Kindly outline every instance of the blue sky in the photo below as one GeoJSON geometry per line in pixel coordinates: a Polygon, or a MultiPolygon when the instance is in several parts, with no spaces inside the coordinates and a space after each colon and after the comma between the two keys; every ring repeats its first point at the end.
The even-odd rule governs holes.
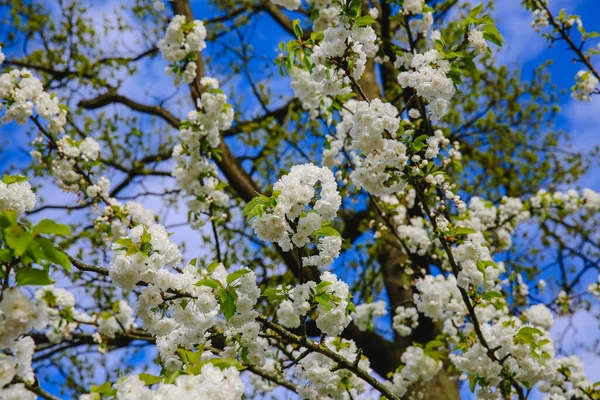
{"type": "MultiPolygon", "coordinates": [[[[568,91],[580,66],[572,64],[572,54],[566,50],[565,44],[560,42],[549,48],[545,40],[530,28],[531,17],[518,0],[498,0],[495,15],[500,32],[504,35],[506,44],[499,54],[500,60],[510,67],[521,69],[525,78],[531,75],[531,70],[550,58],[554,62],[550,69],[554,83],[568,92],[560,97],[561,111],[556,121],[556,127],[571,132],[573,146],[577,149],[583,149],[600,144],[600,136],[596,130],[600,125],[600,95],[587,104],[572,100],[568,91]]],[[[150,94],[164,94],[164,88],[170,84],[170,78],[164,76],[162,60],[158,57],[142,67],[143,79],[130,79],[124,82],[122,90],[135,98],[144,99],[150,94]]],[[[11,125],[0,127],[0,139],[3,146],[0,155],[0,174],[11,173],[13,163],[22,166],[28,165],[27,144],[23,139],[21,128],[11,125]],[[11,143],[4,147],[4,142],[8,137],[11,143]]],[[[253,43],[258,52],[269,58],[274,57],[277,44],[281,41],[289,40],[289,36],[269,18],[263,17],[253,33],[253,43]]],[[[554,12],[565,6],[571,13],[581,15],[587,30],[600,30],[600,22],[597,17],[600,13],[600,3],[596,0],[552,0],[549,5],[554,12]]],[[[575,318],[580,340],[588,341],[597,335],[596,322],[579,313],[575,318]]],[[[595,380],[600,379],[600,360],[594,356],[582,354],[586,363],[586,371],[595,380]]],[[[579,182],[581,186],[600,190],[600,173],[595,170],[590,172],[579,182]]],[[[103,13],[108,13],[120,1],[112,0],[94,4],[92,9],[97,22],[103,13]]],[[[291,92],[285,78],[279,78],[276,74],[271,82],[279,82],[273,103],[277,104],[279,96],[288,96],[291,92]]],[[[214,15],[202,1],[193,1],[193,7],[198,20],[214,15]]],[[[198,234],[186,229],[178,229],[174,240],[193,239],[198,238],[198,234]]],[[[228,84],[229,91],[249,93],[242,81],[233,81],[228,84]]],[[[251,63],[251,74],[261,77],[264,61],[259,60],[251,63]]],[[[244,115],[253,115],[258,109],[256,102],[249,101],[244,104],[244,115]]],[[[44,187],[43,192],[48,198],[62,193],[54,188],[44,187]]],[[[171,216],[170,221],[182,222],[185,218],[181,212],[171,216]]],[[[161,204],[150,198],[146,204],[156,210],[161,204]]],[[[165,183],[157,178],[150,185],[160,187],[165,183]]],[[[186,110],[174,107],[176,115],[183,116],[186,110]]],[[[568,321],[561,320],[557,322],[558,328],[564,327],[568,321]]],[[[220,49],[210,49],[210,43],[206,54],[214,54],[220,49]]],[[[218,75],[220,70],[209,71],[218,75]]]]}

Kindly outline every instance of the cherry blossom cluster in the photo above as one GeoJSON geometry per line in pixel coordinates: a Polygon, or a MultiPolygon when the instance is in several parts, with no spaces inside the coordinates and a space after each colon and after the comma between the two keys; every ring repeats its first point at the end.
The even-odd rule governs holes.
{"type": "MultiPolygon", "coordinates": [[[[364,393],[367,387],[364,381],[348,370],[335,368],[335,361],[322,354],[313,352],[304,358],[295,368],[294,376],[301,381],[298,386],[298,393],[301,399],[316,400],[327,398],[336,399],[346,399],[357,398],[364,393]]],[[[354,363],[363,370],[370,371],[369,360],[360,354],[356,345],[353,341],[334,337],[327,337],[324,345],[347,360],[354,363]]]]}
{"type": "MultiPolygon", "coordinates": [[[[222,264],[217,264],[208,271],[189,264],[176,273],[162,267],[168,266],[175,267],[182,258],[179,249],[169,240],[165,228],[159,225],[146,226],[138,225],[130,231],[129,236],[115,241],[110,273],[111,280],[125,290],[132,290],[139,281],[148,283],[137,299],[135,307],[137,317],[141,319],[143,328],[157,338],[157,345],[163,366],[171,372],[181,368],[184,364],[177,349],[193,350],[195,345],[205,345],[213,327],[219,324],[227,340],[226,352],[241,354],[256,366],[264,363],[265,344],[257,338],[260,328],[256,319],[257,313],[254,309],[260,295],[254,272],[244,269],[237,279],[231,280],[222,264]],[[170,299],[165,294],[173,290],[187,295],[170,299]],[[224,325],[219,318],[222,312],[227,319],[224,325]],[[234,309],[226,308],[232,304],[234,309]]],[[[127,312],[127,321],[131,321],[127,312]]]]}
{"type": "Polygon", "coordinates": [[[109,202],[110,186],[110,180],[104,176],[94,177],[93,169],[99,165],[101,147],[97,141],[90,137],[80,140],[76,140],[65,134],[59,140],[50,140],[50,146],[40,137],[36,138],[32,143],[36,149],[30,152],[31,157],[43,166],[50,166],[50,170],[60,188],[65,191],[80,194],[82,203],[86,197],[93,202],[100,201],[109,202]]]}
{"type": "Polygon", "coordinates": [[[105,239],[111,239],[126,236],[129,229],[141,224],[149,227],[157,221],[157,217],[151,209],[146,208],[140,203],[133,201],[128,201],[125,205],[113,198],[109,198],[109,204],[105,205],[102,215],[96,218],[95,223],[95,228],[103,233],[105,239]]]}
{"type": "Polygon", "coordinates": [[[301,0],[271,0],[272,3],[276,5],[281,6],[291,11],[296,10],[300,7],[301,3],[301,0]]]}
{"type": "Polygon", "coordinates": [[[27,211],[31,211],[36,205],[36,199],[35,195],[31,189],[31,185],[27,182],[14,182],[6,183],[2,180],[0,180],[0,212],[9,210],[16,212],[19,216],[27,211]]]}
{"type": "Polygon", "coordinates": [[[321,236],[318,240],[318,255],[303,257],[303,264],[324,267],[328,265],[339,256],[342,242],[338,235],[320,234],[322,227],[333,220],[341,204],[341,200],[333,174],[327,167],[317,167],[312,164],[303,164],[292,167],[289,173],[276,182],[273,188],[274,194],[274,204],[265,207],[252,223],[253,230],[260,239],[275,242],[285,251],[290,251],[293,247],[302,248],[310,242],[313,235],[321,236]],[[318,182],[320,186],[319,197],[315,200],[315,186],[318,182]]]}
{"type": "Polygon", "coordinates": [[[479,54],[485,54],[488,48],[487,43],[481,30],[474,29],[469,32],[468,39],[469,43],[474,47],[475,51],[479,54]]]}
{"type": "Polygon", "coordinates": [[[28,384],[32,384],[36,381],[31,364],[35,348],[35,343],[31,337],[25,336],[15,341],[9,349],[9,355],[0,353],[0,398],[5,399],[16,399],[35,400],[37,396],[26,389],[24,383],[20,383],[10,384],[16,376],[22,381],[28,384]]]}
{"type": "Polygon", "coordinates": [[[589,71],[580,70],[575,77],[575,85],[571,88],[572,97],[578,100],[583,101],[591,101],[592,97],[591,96],[592,94],[597,92],[598,85],[600,81],[589,71]]]}
{"type": "Polygon", "coordinates": [[[355,324],[361,331],[372,330],[374,325],[372,323],[373,319],[381,317],[387,315],[386,302],[381,300],[375,302],[369,303],[364,303],[359,305],[355,307],[355,311],[351,315],[352,319],[355,324]]]}
{"type": "Polygon", "coordinates": [[[314,46],[311,58],[315,65],[315,70],[313,70],[312,77],[319,81],[325,80],[325,84],[331,84],[335,85],[339,83],[330,80],[326,80],[326,74],[336,73],[341,77],[350,74],[353,79],[357,80],[361,78],[365,70],[367,58],[374,57],[378,49],[376,42],[377,37],[372,27],[353,27],[340,25],[329,27],[323,32],[324,36],[322,42],[318,45],[314,46]]]}
{"type": "Polygon", "coordinates": [[[29,118],[33,116],[34,107],[38,116],[48,121],[48,131],[54,134],[63,133],[66,122],[67,111],[66,107],[60,104],[58,99],[54,94],[50,94],[44,91],[42,82],[27,69],[16,69],[9,72],[0,74],[0,110],[4,110],[4,114],[2,118],[2,123],[8,123],[14,121],[20,124],[25,124],[29,118]]]}
{"type": "Polygon", "coordinates": [[[395,310],[395,314],[393,318],[392,328],[402,337],[408,336],[411,334],[412,330],[418,327],[419,323],[418,319],[419,317],[416,307],[410,307],[398,306],[395,310]]]}
{"type": "MultiPolygon", "coordinates": [[[[287,299],[281,302],[277,311],[277,317],[280,324],[289,328],[297,328],[300,324],[300,318],[304,318],[310,310],[315,309],[318,315],[315,321],[318,328],[325,334],[332,336],[338,336],[352,319],[349,312],[350,303],[349,296],[349,288],[346,283],[338,279],[336,275],[327,271],[321,274],[319,286],[314,282],[308,282],[297,286],[287,295],[287,299]]],[[[378,309],[373,311],[380,315],[382,304],[378,309]]],[[[365,315],[360,315],[364,319],[365,315]]]]}
{"type": "Polygon", "coordinates": [[[448,111],[449,102],[455,93],[455,89],[454,84],[447,74],[450,70],[450,65],[448,61],[444,60],[438,51],[433,49],[427,51],[423,54],[417,54],[412,58],[411,65],[412,71],[401,72],[398,76],[398,81],[403,88],[410,87],[416,90],[417,94],[425,99],[429,102],[428,108],[432,120],[436,121],[443,117],[448,111]]]}
{"type": "Polygon", "coordinates": [[[157,224],[149,226],[138,225],[129,231],[129,236],[118,240],[113,245],[113,252],[111,261],[110,276],[113,282],[125,290],[129,291],[133,289],[140,280],[150,283],[160,282],[163,275],[169,273],[162,267],[169,266],[174,266],[180,263],[182,256],[178,247],[169,240],[169,235],[163,226],[157,224]]]}
{"type": "Polygon", "coordinates": [[[362,101],[356,103],[356,109],[353,114],[348,116],[350,120],[343,126],[349,129],[348,134],[351,139],[351,148],[365,155],[354,157],[355,168],[350,176],[356,188],[363,188],[368,192],[377,196],[394,193],[404,189],[406,182],[400,178],[401,172],[408,160],[406,146],[397,138],[397,132],[400,127],[399,111],[391,104],[375,99],[369,103],[362,101]]]}
{"type": "Polygon", "coordinates": [[[220,133],[230,128],[233,121],[234,110],[227,102],[227,97],[219,88],[219,84],[216,79],[204,77],[200,83],[208,89],[202,93],[197,105],[197,109],[189,112],[187,118],[181,125],[179,132],[179,137],[181,144],[174,146],[173,155],[177,163],[172,174],[176,179],[177,185],[193,198],[186,203],[191,213],[190,223],[192,227],[198,228],[205,224],[206,220],[202,215],[210,215],[218,219],[225,212],[230,198],[224,191],[223,185],[218,179],[215,165],[209,159],[217,153],[220,140],[220,133]]]}
{"type": "Polygon", "coordinates": [[[175,15],[167,27],[165,37],[158,42],[158,47],[164,59],[171,63],[166,69],[167,74],[176,76],[175,83],[177,86],[180,82],[180,78],[186,83],[192,83],[196,77],[196,73],[197,65],[195,61],[198,53],[202,51],[206,46],[205,40],[206,36],[206,30],[202,22],[198,20],[186,22],[186,17],[182,15],[175,15]]]}
{"type": "MultiPolygon", "coordinates": [[[[116,392],[116,398],[136,400],[149,399],[175,399],[190,398],[224,400],[232,400],[241,399],[244,392],[244,386],[238,370],[234,367],[222,369],[211,364],[205,364],[198,375],[179,375],[173,383],[159,383],[155,390],[149,388],[143,380],[137,375],[130,375],[113,384],[113,388],[116,392]]],[[[80,396],[80,400],[95,400],[93,394],[80,396]]]]}
{"type": "Polygon", "coordinates": [[[401,356],[402,366],[399,372],[395,372],[392,377],[392,382],[386,381],[386,383],[397,396],[402,397],[407,393],[409,386],[417,382],[428,382],[441,370],[442,366],[441,361],[429,356],[423,348],[415,346],[409,346],[401,356]]]}
{"type": "Polygon", "coordinates": [[[320,13],[314,24],[323,31],[323,37],[321,41],[313,46],[310,56],[311,64],[309,71],[297,66],[293,66],[287,69],[292,81],[291,85],[297,98],[302,102],[303,108],[309,111],[316,117],[321,109],[325,115],[332,102],[331,98],[352,92],[349,86],[352,80],[359,80],[365,72],[367,59],[375,56],[379,48],[375,31],[369,26],[355,26],[344,19],[336,18],[340,11],[338,7],[334,5],[327,7],[330,2],[320,2],[314,2],[320,13]]]}

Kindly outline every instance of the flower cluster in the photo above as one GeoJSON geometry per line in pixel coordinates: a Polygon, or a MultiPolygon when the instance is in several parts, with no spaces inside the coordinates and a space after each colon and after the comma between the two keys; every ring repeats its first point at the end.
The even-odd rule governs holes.
{"type": "Polygon", "coordinates": [[[4,180],[0,182],[0,212],[10,210],[15,212],[19,215],[34,208],[36,203],[36,198],[28,182],[19,182],[17,181],[9,183],[5,183],[4,180]]]}
{"type": "MultiPolygon", "coordinates": [[[[294,376],[302,382],[298,386],[298,393],[301,399],[315,400],[327,398],[338,399],[345,399],[358,398],[366,389],[366,383],[346,369],[335,368],[335,362],[330,358],[319,353],[313,352],[307,356],[295,367],[294,376]]],[[[368,359],[363,357],[357,360],[360,356],[356,344],[350,340],[328,337],[325,341],[325,345],[330,349],[343,357],[350,362],[355,363],[363,370],[370,371],[368,359]]]]}
{"type": "MultiPolygon", "coordinates": [[[[290,251],[293,244],[298,248],[304,247],[310,240],[311,236],[320,234],[322,227],[333,220],[341,204],[341,200],[333,174],[328,168],[324,167],[319,168],[312,164],[294,165],[289,173],[276,182],[273,188],[274,192],[274,204],[269,205],[269,199],[257,198],[260,203],[256,205],[261,208],[260,216],[256,213],[256,217],[252,224],[254,231],[260,239],[275,242],[285,251],[290,251]],[[316,195],[315,188],[316,183],[320,184],[320,193],[311,210],[307,211],[316,195]]],[[[324,231],[318,245],[319,255],[303,258],[305,265],[327,266],[338,256],[341,249],[341,238],[324,231]]]]}
{"type": "MultiPolygon", "coordinates": [[[[359,188],[364,188],[367,192],[379,196],[398,192],[405,188],[405,182],[400,178],[401,172],[407,161],[406,146],[401,142],[397,140],[397,132],[400,127],[399,111],[391,104],[385,103],[378,99],[369,102],[357,102],[355,112],[351,114],[346,114],[343,127],[349,129],[348,134],[351,139],[351,147],[365,156],[354,156],[355,169],[350,176],[354,184],[359,188]]],[[[343,132],[337,130],[338,135],[343,132]]]]}
{"type": "Polygon", "coordinates": [[[132,290],[140,280],[150,283],[159,282],[166,271],[162,268],[169,265],[174,266],[181,261],[182,256],[177,246],[169,240],[169,235],[163,226],[155,224],[148,227],[140,224],[131,230],[129,237],[124,237],[116,241],[113,245],[113,252],[111,261],[110,276],[113,282],[125,290],[132,290]]]}
{"type": "Polygon", "coordinates": [[[361,331],[365,331],[369,329],[373,330],[372,319],[380,317],[387,315],[386,305],[385,301],[379,300],[379,301],[370,303],[366,303],[356,306],[356,310],[351,314],[352,319],[356,325],[361,331]]]}
{"type": "Polygon", "coordinates": [[[577,74],[575,78],[575,85],[571,89],[573,99],[574,98],[581,101],[591,101],[592,98],[591,95],[598,92],[597,88],[600,81],[589,71],[580,70],[577,74]]]}
{"type": "Polygon", "coordinates": [[[16,69],[6,73],[0,74],[0,110],[4,109],[5,113],[2,119],[3,124],[13,121],[24,125],[33,114],[34,106],[38,116],[47,120],[49,124],[48,129],[49,132],[55,134],[63,132],[66,121],[67,110],[64,106],[60,104],[58,98],[52,94],[45,92],[41,81],[37,78],[28,69],[16,69]]]}
{"type": "Polygon", "coordinates": [[[442,362],[427,355],[423,348],[415,346],[409,346],[401,356],[401,360],[403,364],[401,370],[393,374],[392,382],[385,382],[397,396],[402,397],[406,394],[409,386],[419,381],[426,382],[430,380],[439,372],[442,367],[442,362]]]}
{"type": "Polygon", "coordinates": [[[413,329],[417,328],[419,323],[418,320],[418,313],[416,308],[410,307],[398,306],[395,310],[395,314],[393,318],[392,328],[402,337],[409,336],[413,329]]]}
{"type": "Polygon", "coordinates": [[[444,326],[444,332],[452,334],[456,332],[457,327],[461,327],[464,323],[464,319],[467,314],[467,310],[458,288],[456,278],[452,275],[445,277],[442,275],[435,276],[427,275],[425,277],[418,280],[415,286],[418,292],[413,295],[413,300],[418,311],[435,320],[442,321],[444,326]]]}
{"type": "Polygon", "coordinates": [[[474,29],[469,32],[468,39],[469,43],[474,47],[475,51],[479,54],[486,54],[488,47],[486,42],[482,31],[474,29]]]}
{"type": "Polygon", "coordinates": [[[459,370],[476,376],[485,380],[488,389],[500,385],[503,378],[502,370],[507,370],[511,376],[531,387],[541,381],[555,370],[554,353],[554,347],[548,332],[544,330],[527,325],[517,318],[504,316],[491,324],[482,324],[481,329],[489,348],[496,349],[494,353],[498,360],[507,360],[502,364],[497,361],[493,361],[487,356],[488,351],[479,341],[462,354],[451,353],[450,357],[451,361],[459,370]]]}
{"type": "Polygon", "coordinates": [[[461,268],[457,277],[457,284],[464,289],[468,289],[471,285],[475,287],[480,287],[485,291],[489,290],[495,287],[497,283],[497,279],[502,271],[492,260],[486,240],[481,233],[470,234],[468,240],[453,249],[454,258],[461,268]]]}
{"type": "Polygon", "coordinates": [[[404,12],[407,14],[412,14],[417,15],[422,13],[423,9],[423,1],[421,0],[404,0],[403,4],[402,4],[404,12]]]}
{"type": "Polygon", "coordinates": [[[271,0],[272,3],[276,5],[281,6],[289,10],[294,11],[292,10],[297,10],[301,4],[301,0],[271,0]]]}
{"type": "Polygon", "coordinates": [[[128,228],[132,228],[140,224],[150,226],[157,222],[157,217],[152,210],[146,208],[140,203],[133,201],[129,201],[124,205],[115,199],[111,198],[108,205],[104,207],[102,215],[96,218],[95,223],[95,228],[103,232],[105,239],[122,237],[127,235],[128,228]]]}
{"type": "Polygon", "coordinates": [[[198,20],[186,22],[186,17],[182,15],[175,15],[169,24],[165,33],[165,37],[158,42],[158,47],[164,59],[172,64],[166,68],[167,74],[175,74],[176,78],[175,82],[178,86],[180,77],[188,84],[194,81],[196,74],[197,65],[195,61],[198,53],[202,51],[206,46],[205,40],[206,36],[206,30],[202,22],[198,20]]]}
{"type": "Polygon", "coordinates": [[[2,299],[0,302],[0,348],[7,348],[22,335],[33,329],[38,330],[44,329],[47,325],[48,319],[46,308],[42,305],[32,301],[17,287],[2,290],[2,299]]]}
{"type": "Polygon", "coordinates": [[[173,155],[177,163],[172,174],[176,179],[177,185],[193,198],[187,202],[189,210],[192,214],[190,221],[192,227],[198,228],[205,224],[206,220],[202,218],[202,214],[208,214],[217,218],[221,217],[216,211],[225,212],[230,197],[223,191],[223,186],[217,177],[216,167],[210,160],[211,155],[216,154],[220,141],[220,132],[231,127],[233,120],[233,109],[227,102],[227,96],[221,91],[217,79],[203,78],[200,83],[209,89],[202,93],[201,97],[197,104],[198,110],[189,111],[187,120],[182,123],[179,132],[181,144],[174,146],[173,155]]]}
{"type": "MultiPolygon", "coordinates": [[[[348,312],[349,306],[349,287],[345,282],[338,280],[336,275],[327,271],[320,275],[321,283],[309,282],[298,285],[288,294],[286,299],[281,302],[277,311],[277,317],[280,324],[289,328],[297,328],[300,324],[300,318],[305,316],[313,307],[313,303],[317,303],[316,310],[318,314],[316,321],[317,327],[325,334],[333,336],[339,335],[352,319],[348,312]]],[[[370,309],[361,309],[360,316],[362,320],[359,324],[368,325],[372,316],[381,316],[381,306],[385,312],[385,304],[373,303],[374,307],[370,309]]],[[[356,313],[360,313],[357,308],[356,313]]]]}
{"type": "Polygon", "coordinates": [[[94,318],[85,313],[79,313],[75,307],[75,298],[70,292],[62,288],[56,288],[52,286],[47,286],[35,292],[35,301],[38,306],[43,308],[43,312],[47,317],[47,322],[49,329],[45,332],[46,336],[51,343],[59,343],[63,340],[70,340],[72,337],[72,332],[79,327],[79,323],[92,323],[94,318]]]}
{"type": "Polygon", "coordinates": [[[0,398],[5,399],[20,399],[33,400],[37,398],[32,392],[26,390],[23,383],[10,384],[15,377],[29,384],[33,384],[35,380],[34,372],[31,365],[33,355],[35,348],[35,343],[31,337],[25,336],[15,341],[9,350],[9,355],[0,353],[0,398]]]}
{"type": "MultiPolygon", "coordinates": [[[[321,79],[326,79],[327,69],[330,73],[337,71],[340,77],[349,74],[356,80],[360,79],[364,73],[368,57],[374,57],[379,48],[375,41],[377,37],[372,27],[352,27],[340,25],[330,27],[325,30],[322,42],[318,45],[314,46],[311,58],[315,65],[321,79]]],[[[315,71],[313,71],[313,78],[315,75],[315,71]]]]}
{"type": "MultiPolygon", "coordinates": [[[[244,392],[244,386],[238,370],[233,367],[222,369],[209,363],[202,367],[201,373],[194,375],[179,375],[173,383],[160,383],[155,390],[150,389],[138,375],[132,375],[122,379],[112,386],[116,391],[116,398],[123,399],[139,400],[152,398],[173,399],[193,398],[202,399],[229,400],[241,399],[244,392]]],[[[83,396],[83,400],[92,399],[92,395],[83,396]]]]}
{"type": "Polygon", "coordinates": [[[322,42],[313,46],[311,57],[312,64],[310,71],[294,66],[288,70],[296,97],[302,102],[304,108],[316,117],[319,113],[319,109],[327,110],[332,103],[331,97],[342,95],[351,92],[350,84],[352,79],[357,80],[361,78],[365,71],[367,59],[375,56],[379,48],[375,31],[370,27],[359,27],[348,24],[333,25],[333,19],[326,16],[339,14],[339,9],[334,6],[327,8],[323,4],[319,4],[321,22],[317,21],[314,23],[324,29],[322,42]]]}
{"type": "Polygon", "coordinates": [[[446,76],[450,69],[450,65],[448,61],[444,60],[437,50],[429,50],[423,54],[417,54],[412,58],[411,65],[414,71],[401,72],[398,76],[398,81],[403,88],[410,87],[415,89],[418,95],[424,98],[429,102],[428,109],[431,115],[432,121],[437,121],[447,113],[448,109],[449,103],[455,92],[454,82],[446,76]]]}

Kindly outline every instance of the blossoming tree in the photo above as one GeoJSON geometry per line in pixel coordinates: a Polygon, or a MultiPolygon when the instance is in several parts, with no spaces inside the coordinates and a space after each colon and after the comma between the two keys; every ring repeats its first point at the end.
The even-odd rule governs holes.
{"type": "MultiPolygon", "coordinates": [[[[445,0],[267,0],[215,1],[207,18],[199,19],[188,0],[124,2],[102,22],[94,21],[84,2],[2,2],[6,35],[0,55],[0,114],[9,141],[28,136],[32,166],[5,174],[0,186],[0,399],[75,397],[86,399],[238,399],[272,392],[273,396],[309,399],[407,398],[456,399],[463,384],[481,399],[529,398],[535,392],[549,399],[600,399],[598,386],[589,381],[577,356],[567,356],[550,332],[557,315],[567,317],[582,307],[597,313],[600,285],[598,281],[600,193],[575,187],[577,179],[594,164],[595,151],[580,153],[565,149],[569,139],[553,127],[557,99],[542,65],[528,82],[494,60],[504,41],[491,16],[493,5],[445,0]],[[158,99],[125,89],[127,81],[154,79],[162,70],[143,71],[143,63],[163,63],[169,84],[158,99]],[[275,27],[288,36],[275,53],[255,47],[257,23],[275,27]],[[170,234],[182,225],[201,234],[185,247],[170,234]],[[128,361],[141,347],[156,349],[154,361],[128,361]]],[[[580,67],[572,91],[572,97],[584,102],[597,95],[600,76],[594,66],[597,34],[586,31],[580,19],[541,0],[525,0],[522,5],[532,13],[533,28],[550,41],[566,43],[580,67]]]]}

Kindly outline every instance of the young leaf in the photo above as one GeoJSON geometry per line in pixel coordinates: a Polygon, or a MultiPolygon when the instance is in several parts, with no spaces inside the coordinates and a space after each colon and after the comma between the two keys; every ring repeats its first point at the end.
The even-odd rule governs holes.
{"type": "Polygon", "coordinates": [[[454,230],[454,234],[458,235],[462,235],[473,234],[477,232],[474,229],[466,227],[459,226],[454,230]]]}
{"type": "Polygon", "coordinates": [[[237,295],[234,289],[231,288],[227,289],[222,289],[219,294],[220,300],[220,309],[224,316],[228,320],[235,315],[236,309],[237,299],[237,295]]]}
{"type": "Polygon", "coordinates": [[[71,230],[68,226],[56,223],[55,221],[48,219],[42,219],[38,224],[33,227],[32,234],[35,236],[40,233],[56,235],[67,236],[71,234],[71,230]]]}
{"type": "Polygon", "coordinates": [[[20,175],[14,175],[10,176],[6,174],[4,174],[4,176],[2,180],[2,182],[6,184],[19,183],[27,181],[28,179],[27,177],[20,175]]]}
{"type": "Polygon", "coordinates": [[[203,279],[195,283],[195,286],[207,286],[212,288],[217,289],[222,286],[221,283],[215,280],[210,278],[205,278],[207,279],[203,279]]]}
{"type": "Polygon", "coordinates": [[[17,270],[16,275],[16,279],[17,285],[21,286],[30,285],[37,286],[41,286],[50,285],[56,282],[50,278],[47,270],[43,270],[32,268],[25,268],[17,270]]]}
{"type": "Polygon", "coordinates": [[[34,240],[39,246],[42,251],[42,258],[52,263],[62,266],[65,270],[70,271],[72,269],[70,260],[66,254],[60,250],[56,248],[52,242],[46,238],[42,237],[38,237],[34,240]]]}
{"type": "Polygon", "coordinates": [[[149,386],[157,383],[162,382],[163,379],[161,377],[149,374],[143,373],[142,373],[138,376],[141,381],[143,381],[146,386],[149,386]]]}
{"type": "Polygon", "coordinates": [[[245,275],[251,272],[249,269],[244,268],[237,271],[231,273],[227,275],[226,281],[228,285],[245,275]]]}
{"type": "Polygon", "coordinates": [[[358,27],[369,26],[373,24],[376,21],[370,15],[365,15],[355,19],[354,27],[358,27]]]}

